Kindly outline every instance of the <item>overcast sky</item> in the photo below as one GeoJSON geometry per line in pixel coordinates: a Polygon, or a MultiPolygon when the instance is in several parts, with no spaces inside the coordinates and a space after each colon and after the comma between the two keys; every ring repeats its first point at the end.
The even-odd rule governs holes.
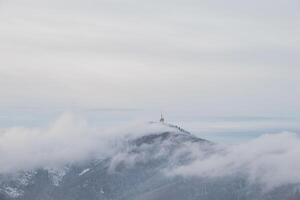
{"type": "Polygon", "coordinates": [[[136,0],[0,0],[0,110],[10,110],[30,108],[48,110],[55,109],[70,110],[74,109],[137,110],[164,111],[169,113],[209,116],[300,116],[300,36],[300,0],[254,0],[250,1],[230,0],[154,0],[150,1],[136,0]]]}

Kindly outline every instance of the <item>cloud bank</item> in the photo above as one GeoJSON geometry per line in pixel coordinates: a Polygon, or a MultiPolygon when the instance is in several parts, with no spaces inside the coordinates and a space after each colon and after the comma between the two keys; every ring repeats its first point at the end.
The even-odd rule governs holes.
{"type": "Polygon", "coordinates": [[[158,124],[133,123],[125,126],[117,126],[112,128],[106,129],[91,126],[85,121],[70,114],[65,114],[46,128],[17,128],[1,129],[0,134],[0,174],[16,172],[22,170],[29,170],[42,167],[47,168],[63,167],[65,164],[82,162],[92,159],[111,157],[111,165],[109,170],[113,170],[121,163],[132,167],[140,162],[146,163],[152,159],[162,158],[167,155],[173,165],[161,170],[168,175],[188,177],[195,176],[203,178],[224,178],[230,176],[241,176],[246,177],[249,183],[258,184],[267,190],[289,184],[296,184],[300,183],[300,137],[295,133],[286,132],[277,134],[266,134],[250,141],[234,145],[220,146],[222,145],[213,145],[209,153],[196,145],[187,143],[179,146],[170,157],[170,147],[174,144],[170,141],[137,147],[137,151],[131,151],[132,148],[124,146],[124,142],[143,135],[151,133],[159,133],[170,129],[158,124]],[[187,163],[175,165],[177,159],[183,155],[188,157],[192,160],[187,163]]]}
{"type": "Polygon", "coordinates": [[[267,190],[280,186],[288,184],[296,184],[300,183],[300,174],[299,170],[300,166],[300,159],[299,155],[300,151],[300,138],[297,134],[285,132],[287,133],[273,134],[267,134],[248,142],[241,143],[241,144],[224,147],[222,151],[217,151],[209,156],[199,156],[191,163],[187,165],[179,167],[168,173],[173,175],[205,177],[210,178],[215,178],[238,175],[246,176],[248,181],[251,183],[257,183],[267,190]]]}
{"type": "Polygon", "coordinates": [[[155,132],[163,128],[155,125],[149,126],[145,126],[145,123],[141,123],[135,122],[131,124],[122,125],[111,128],[92,127],[85,120],[71,114],[64,114],[46,128],[10,128],[0,130],[0,174],[3,173],[12,172],[20,170],[27,170],[40,167],[58,167],[68,163],[84,161],[88,159],[105,157],[113,154],[115,150],[117,150],[121,140],[126,140],[130,137],[135,137],[147,133],[155,132]]]}

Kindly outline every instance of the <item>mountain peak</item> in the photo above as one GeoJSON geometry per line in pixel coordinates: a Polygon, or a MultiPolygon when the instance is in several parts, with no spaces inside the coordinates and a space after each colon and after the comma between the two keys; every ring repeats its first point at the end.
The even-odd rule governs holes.
{"type": "Polygon", "coordinates": [[[188,141],[193,142],[198,142],[202,141],[202,142],[206,141],[206,140],[199,138],[193,135],[189,132],[182,128],[176,125],[168,123],[160,122],[149,122],[151,126],[152,125],[157,125],[162,126],[165,128],[161,131],[155,132],[150,133],[134,139],[134,144],[138,146],[142,145],[143,144],[150,144],[154,143],[158,141],[164,141],[170,139],[174,142],[176,141],[179,143],[188,141]]]}

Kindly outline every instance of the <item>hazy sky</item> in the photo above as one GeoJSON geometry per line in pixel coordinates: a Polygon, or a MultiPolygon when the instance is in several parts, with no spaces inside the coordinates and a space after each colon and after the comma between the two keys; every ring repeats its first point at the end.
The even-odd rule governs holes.
{"type": "Polygon", "coordinates": [[[171,0],[43,0],[0,0],[0,110],[21,109],[93,109],[130,109],[158,111],[162,110],[171,113],[210,116],[299,116],[300,110],[300,66],[300,2],[296,0],[254,0],[250,1],[230,0],[171,0]]]}

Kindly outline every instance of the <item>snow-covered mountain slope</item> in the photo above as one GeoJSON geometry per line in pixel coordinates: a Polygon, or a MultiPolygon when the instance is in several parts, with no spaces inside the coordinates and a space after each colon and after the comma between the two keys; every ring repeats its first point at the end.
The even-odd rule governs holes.
{"type": "Polygon", "coordinates": [[[63,166],[56,168],[41,168],[28,171],[21,171],[9,174],[2,174],[0,177],[0,200],[115,200],[163,200],[167,199],[178,200],[194,200],[199,199],[208,200],[259,199],[257,200],[276,199],[280,200],[285,199],[300,199],[299,187],[292,185],[277,188],[271,191],[264,191],[257,185],[247,182],[243,176],[238,175],[216,178],[175,176],[170,172],[178,167],[187,165],[194,160],[196,156],[199,156],[197,152],[201,152],[201,156],[208,156],[221,149],[215,148],[215,144],[203,139],[198,138],[190,133],[174,125],[164,124],[169,129],[127,138],[121,143],[115,146],[116,149],[114,154],[105,158],[88,160],[78,163],[69,163],[63,166]]]}

